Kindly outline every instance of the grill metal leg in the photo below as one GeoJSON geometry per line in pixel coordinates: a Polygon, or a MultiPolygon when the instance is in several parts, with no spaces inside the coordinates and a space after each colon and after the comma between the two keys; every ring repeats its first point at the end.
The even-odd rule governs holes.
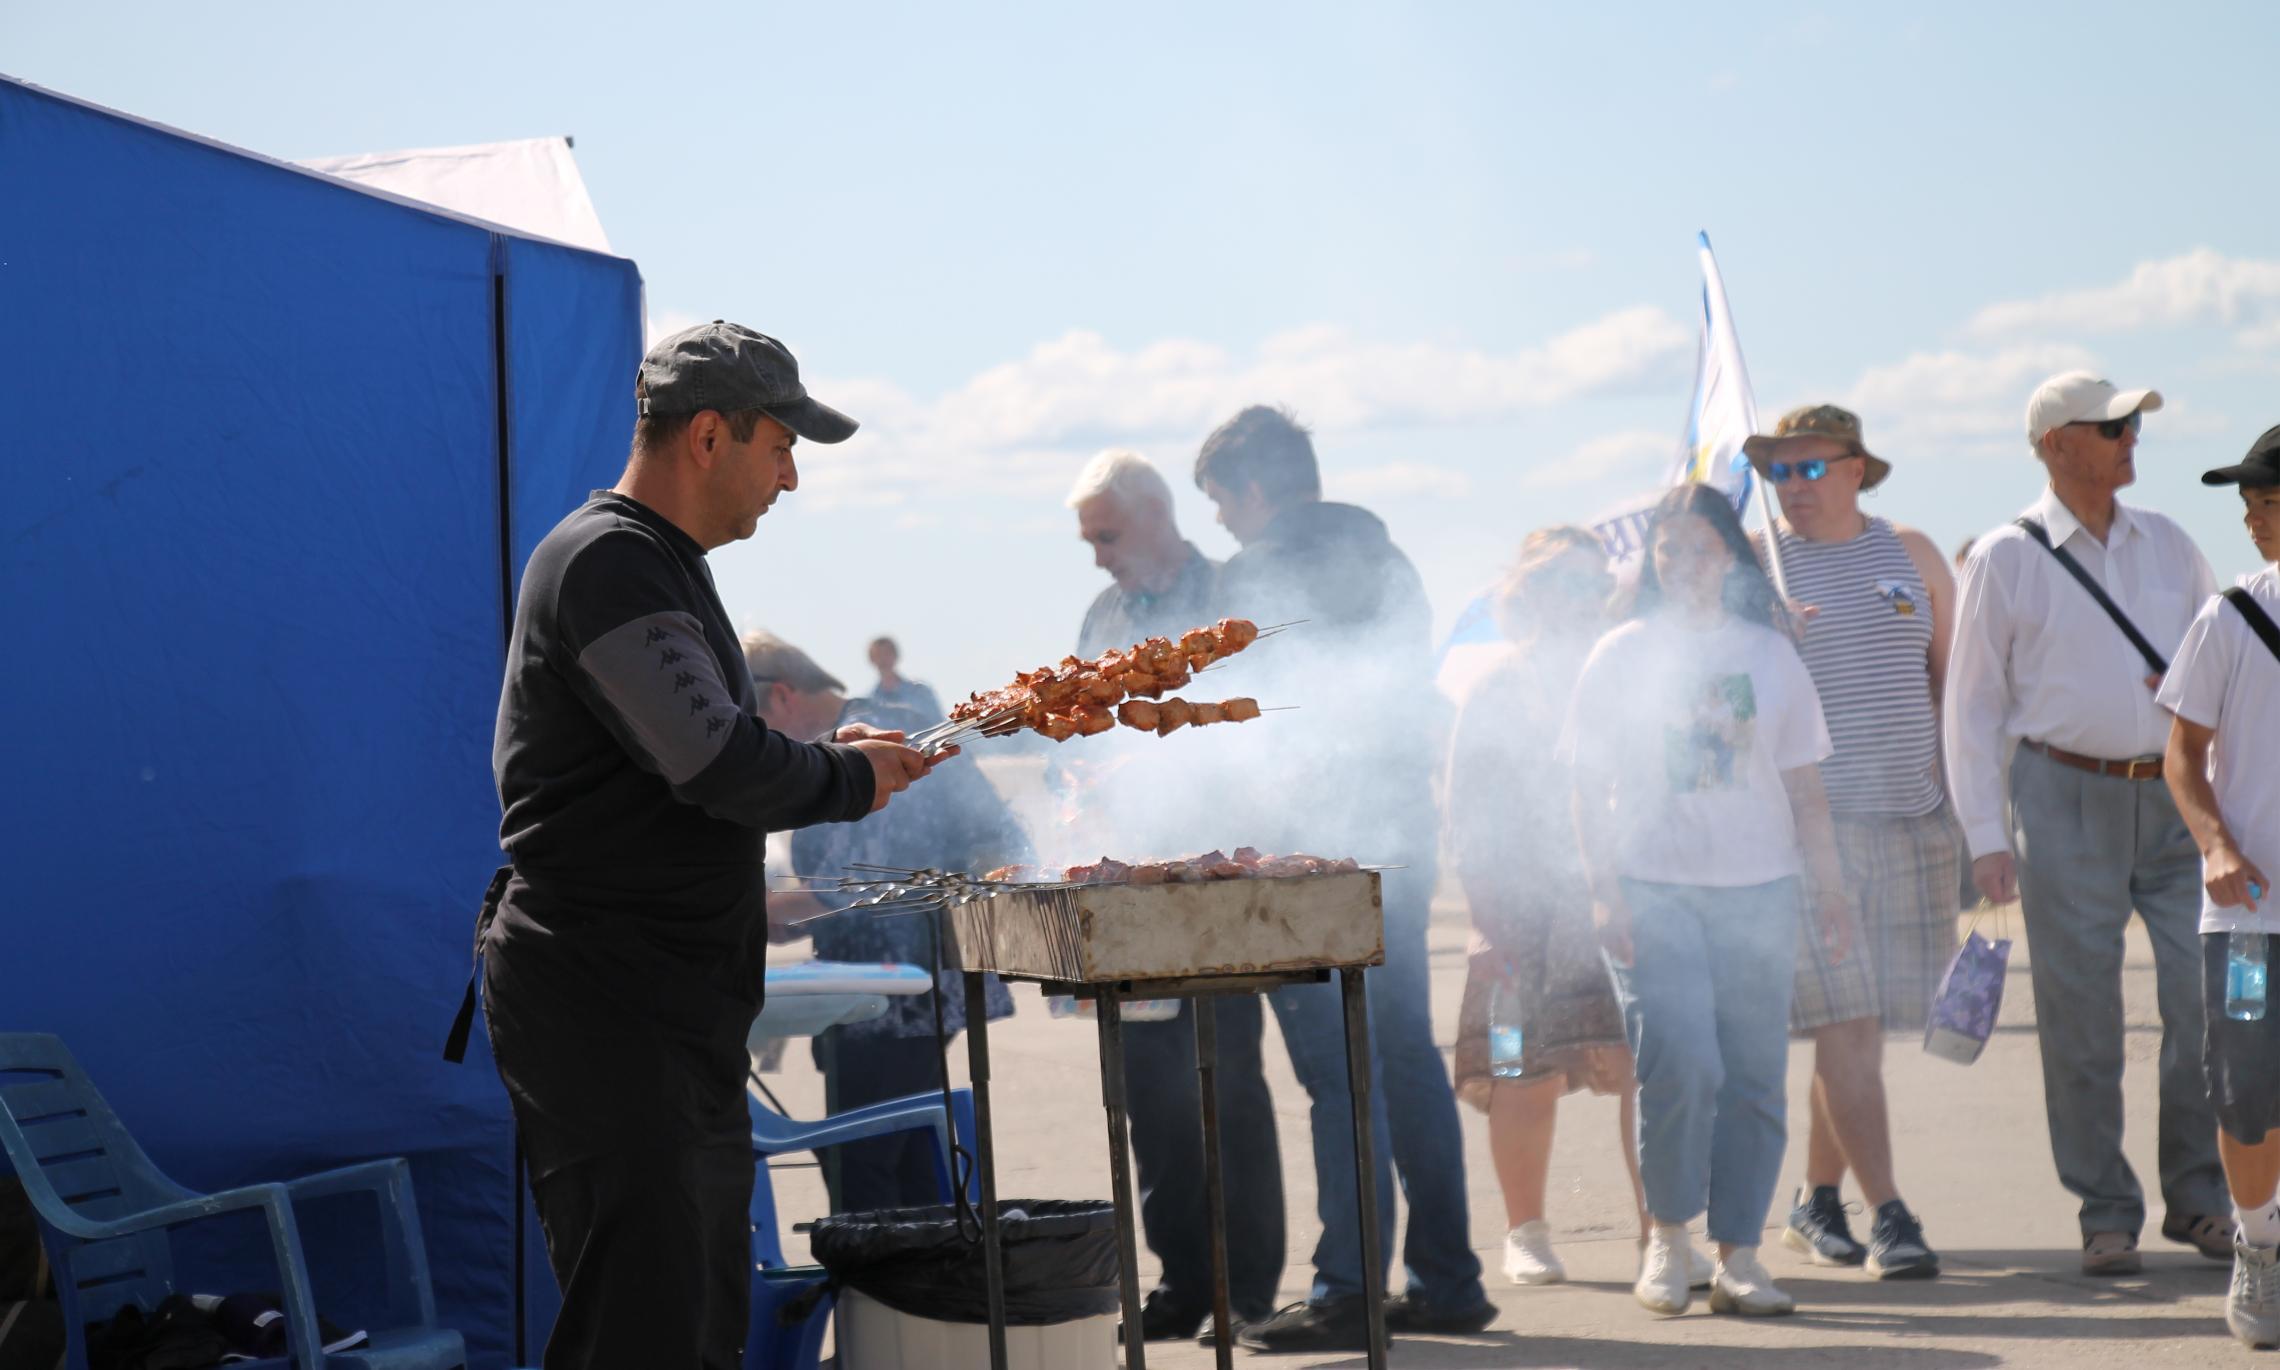
{"type": "Polygon", "coordinates": [[[1127,1110],[1120,997],[1115,985],[1103,985],[1097,997],[1097,1010],[1104,1104],[1106,1110],[1123,1318],[1123,1344],[1127,1370],[1144,1370],[1146,1362],[1137,1269],[1137,1240],[1127,1140],[1127,1110]]]}
{"type": "Polygon", "coordinates": [[[1216,997],[1205,994],[1193,1000],[1210,1247],[1216,1366],[1221,1370],[1232,1370],[1233,1356],[1225,1201],[1216,1086],[1216,997]]]}
{"type": "Polygon", "coordinates": [[[981,972],[967,972],[964,977],[971,1085],[975,1112],[975,1161],[980,1180],[982,1207],[981,1218],[986,1278],[989,1351],[992,1370],[1007,1370],[1008,1362],[1003,1261],[996,1185],[985,981],[981,972]]]}
{"type": "Polygon", "coordinates": [[[1384,1321],[1385,1291],[1376,1200],[1372,1119],[1371,1050],[1363,968],[1351,967],[1340,969],[1356,1170],[1356,1186],[1363,1257],[1362,1272],[1368,1331],[1368,1370],[1386,1370],[1388,1351],[1384,1321]]]}

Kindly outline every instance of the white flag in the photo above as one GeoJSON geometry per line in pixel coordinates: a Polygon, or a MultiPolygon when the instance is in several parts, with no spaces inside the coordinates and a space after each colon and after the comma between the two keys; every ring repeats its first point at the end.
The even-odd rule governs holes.
{"type": "MultiPolygon", "coordinates": [[[[1757,431],[1754,401],[1723,284],[1705,232],[1697,235],[1704,282],[1701,298],[1697,369],[1685,432],[1666,487],[1699,480],[1724,492],[1741,514],[1754,485],[1753,473],[1742,451],[1744,441],[1757,431]]],[[[1618,574],[1627,574],[1643,551],[1647,520],[1664,492],[1658,491],[1613,509],[1591,523],[1618,574]]]]}

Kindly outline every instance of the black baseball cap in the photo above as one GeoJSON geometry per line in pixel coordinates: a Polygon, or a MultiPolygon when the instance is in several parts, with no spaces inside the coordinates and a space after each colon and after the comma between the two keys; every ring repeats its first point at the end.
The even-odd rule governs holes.
{"type": "Polygon", "coordinates": [[[779,341],[742,326],[717,320],[672,334],[656,343],[643,358],[637,381],[637,398],[642,416],[684,415],[709,409],[725,413],[758,410],[779,421],[805,441],[828,444],[844,441],[858,429],[857,421],[813,399],[800,381],[796,359],[779,341]]]}
{"type": "Polygon", "coordinates": [[[2265,431],[2254,443],[2245,458],[2236,464],[2207,471],[2201,477],[2202,483],[2209,486],[2234,485],[2254,488],[2280,486],[2280,424],[2265,431]]]}

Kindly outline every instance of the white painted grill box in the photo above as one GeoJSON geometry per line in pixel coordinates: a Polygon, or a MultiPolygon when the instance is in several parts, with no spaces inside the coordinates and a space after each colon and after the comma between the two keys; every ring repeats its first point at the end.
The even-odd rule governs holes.
{"type": "Polygon", "coordinates": [[[945,960],[960,968],[1037,981],[1092,984],[1203,979],[1383,963],[1382,889],[1378,872],[1364,871],[1323,875],[1245,878],[1159,885],[1118,884],[1008,892],[951,908],[945,960]]]}

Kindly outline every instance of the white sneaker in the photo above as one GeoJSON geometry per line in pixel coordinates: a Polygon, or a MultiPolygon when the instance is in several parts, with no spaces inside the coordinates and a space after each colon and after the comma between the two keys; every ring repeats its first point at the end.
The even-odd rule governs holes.
{"type": "MultiPolygon", "coordinates": [[[[1714,1259],[1707,1250],[1689,1246],[1687,1251],[1689,1283],[1690,1289],[1707,1290],[1713,1283],[1715,1271],[1714,1259]]],[[[1647,1242],[1643,1237],[1636,1244],[1641,1268],[1643,1271],[1647,1242]]]]}
{"type": "Polygon", "coordinates": [[[1636,1299],[1649,1310],[1666,1315],[1682,1314],[1688,1309],[1691,1299],[1689,1284],[1691,1253],[1688,1234],[1684,1225],[1656,1223],[1647,1241],[1641,1272],[1634,1287],[1636,1299]]]}
{"type": "Polygon", "coordinates": [[[1748,1316],[1779,1316],[1794,1312],[1795,1300],[1775,1284],[1758,1259],[1755,1245],[1736,1247],[1717,1263],[1709,1300],[1712,1312],[1748,1316]]]}
{"type": "Polygon", "coordinates": [[[2238,1340],[2252,1348],[2269,1348],[2280,1344],[2280,1250],[2248,1246],[2235,1237],[2232,1279],[2225,1306],[2227,1326],[2238,1340]]]}
{"type": "Polygon", "coordinates": [[[1510,1283],[1523,1286],[1556,1284],[1566,1280],[1565,1267],[1551,1248],[1549,1223],[1542,1220],[1533,1220],[1510,1230],[1505,1241],[1503,1270],[1510,1283]]]}

